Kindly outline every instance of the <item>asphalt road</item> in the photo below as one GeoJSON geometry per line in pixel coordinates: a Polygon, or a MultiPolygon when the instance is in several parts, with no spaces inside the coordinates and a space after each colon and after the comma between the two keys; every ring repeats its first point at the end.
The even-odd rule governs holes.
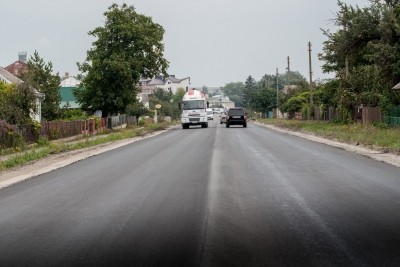
{"type": "Polygon", "coordinates": [[[0,266],[400,266],[400,169],[362,156],[250,124],[245,128],[234,126],[227,128],[216,120],[207,128],[174,129],[156,137],[148,139],[87,159],[16,185],[0,190],[0,266]]]}

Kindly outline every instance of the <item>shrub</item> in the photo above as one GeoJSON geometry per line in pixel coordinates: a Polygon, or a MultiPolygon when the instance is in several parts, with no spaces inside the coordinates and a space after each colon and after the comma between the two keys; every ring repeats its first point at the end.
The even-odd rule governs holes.
{"type": "Polygon", "coordinates": [[[14,148],[22,147],[26,146],[26,142],[22,136],[18,131],[17,127],[13,125],[8,124],[5,120],[0,120],[0,147],[9,148],[13,147],[14,148]]]}

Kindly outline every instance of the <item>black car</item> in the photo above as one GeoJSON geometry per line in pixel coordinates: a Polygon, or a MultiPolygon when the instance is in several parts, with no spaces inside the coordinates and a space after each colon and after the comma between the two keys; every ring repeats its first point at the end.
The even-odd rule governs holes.
{"type": "Polygon", "coordinates": [[[243,125],[243,127],[247,127],[247,121],[246,114],[243,108],[237,107],[235,108],[230,108],[226,116],[226,125],[227,129],[230,125],[243,125]]]}

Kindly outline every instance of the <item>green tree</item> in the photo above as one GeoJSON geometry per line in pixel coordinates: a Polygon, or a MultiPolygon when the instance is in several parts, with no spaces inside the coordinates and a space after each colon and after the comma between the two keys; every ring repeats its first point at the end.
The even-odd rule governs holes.
{"type": "Polygon", "coordinates": [[[42,102],[42,106],[41,111],[42,115],[42,119],[47,120],[54,120],[60,118],[61,114],[60,105],[61,101],[61,97],[59,89],[60,85],[60,78],[58,74],[54,75],[53,72],[53,66],[51,62],[45,63],[44,59],[40,57],[38,52],[36,50],[33,56],[32,55],[28,61],[28,72],[23,76],[23,80],[29,84],[38,91],[44,95],[44,99],[42,102]]]}
{"type": "Polygon", "coordinates": [[[27,82],[22,83],[18,85],[10,84],[12,85],[7,85],[1,82],[0,83],[0,92],[1,104],[5,104],[0,106],[0,117],[8,122],[8,123],[13,124],[21,125],[22,124],[28,124],[32,122],[31,115],[38,112],[37,107],[36,101],[37,99],[34,91],[32,86],[27,82]]]}
{"type": "Polygon", "coordinates": [[[105,18],[105,26],[96,28],[88,34],[97,39],[92,43],[92,47],[87,53],[86,62],[77,65],[82,74],[80,78],[82,82],[80,87],[76,89],[74,93],[78,101],[84,109],[101,110],[104,116],[126,110],[127,107],[137,101],[136,97],[138,90],[137,85],[139,81],[140,77],[152,77],[161,73],[167,75],[166,70],[168,66],[168,61],[163,57],[164,45],[162,42],[164,31],[162,26],[153,22],[151,18],[136,12],[134,7],[123,4],[121,7],[116,4],[112,4],[104,14],[105,18]]]}
{"type": "Polygon", "coordinates": [[[301,94],[291,97],[283,106],[282,104],[281,109],[283,112],[287,112],[292,113],[301,111],[304,105],[308,103],[308,101],[307,96],[301,94]]]}
{"type": "Polygon", "coordinates": [[[229,99],[235,103],[235,106],[243,106],[243,95],[245,90],[245,86],[243,82],[233,82],[225,85],[222,89],[223,92],[225,96],[229,97],[229,99]]]}
{"type": "Polygon", "coordinates": [[[243,93],[243,106],[246,107],[250,107],[251,103],[250,102],[256,89],[256,82],[254,78],[250,75],[249,75],[245,82],[245,89],[243,93]]]}
{"type": "Polygon", "coordinates": [[[139,117],[149,113],[149,111],[144,105],[142,102],[137,101],[127,106],[126,112],[128,115],[135,116],[137,122],[139,121],[139,117]]]}
{"type": "Polygon", "coordinates": [[[276,90],[275,90],[268,88],[259,88],[254,92],[250,101],[251,105],[250,106],[254,111],[261,112],[266,112],[272,110],[275,106],[276,108],[276,90]]]}
{"type": "Polygon", "coordinates": [[[12,90],[11,85],[7,84],[3,83],[5,82],[0,81],[0,118],[6,119],[5,118],[8,111],[8,105],[7,101],[10,90],[12,90]]]}
{"type": "Polygon", "coordinates": [[[208,94],[209,92],[208,91],[208,87],[204,85],[203,84],[202,91],[204,94],[208,94]]]}
{"type": "Polygon", "coordinates": [[[381,105],[384,110],[400,102],[399,95],[396,96],[391,88],[400,81],[400,13],[398,1],[386,1],[372,0],[369,5],[363,8],[350,6],[339,1],[338,3],[340,10],[336,15],[335,21],[339,29],[335,32],[323,31],[328,40],[324,42],[323,53],[319,55],[320,59],[325,61],[323,68],[324,72],[335,72],[338,82],[334,98],[337,102],[333,104],[341,109],[341,114],[344,114],[343,119],[348,121],[353,110],[361,104],[371,106],[381,105]]]}
{"type": "Polygon", "coordinates": [[[178,119],[181,113],[181,112],[178,105],[181,101],[183,96],[182,92],[184,92],[184,89],[177,90],[177,92],[175,95],[160,88],[159,88],[154,91],[154,94],[149,97],[150,107],[151,111],[155,109],[155,105],[160,104],[161,108],[159,109],[158,113],[161,117],[165,116],[169,116],[174,119],[178,119]]]}
{"type": "Polygon", "coordinates": [[[173,97],[173,102],[176,103],[180,103],[182,101],[184,94],[185,96],[186,90],[184,88],[180,87],[179,89],[178,87],[173,97]]]}

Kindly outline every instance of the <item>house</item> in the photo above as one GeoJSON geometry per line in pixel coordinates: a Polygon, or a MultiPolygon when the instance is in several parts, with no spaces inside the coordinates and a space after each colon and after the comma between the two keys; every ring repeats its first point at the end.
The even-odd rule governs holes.
{"type": "Polygon", "coordinates": [[[216,95],[212,97],[210,97],[208,98],[209,106],[212,107],[216,107],[220,108],[221,107],[225,109],[227,109],[235,107],[235,103],[232,101],[230,101],[229,97],[221,95],[216,95]]]}
{"type": "Polygon", "coordinates": [[[27,53],[25,52],[19,52],[18,56],[19,58],[19,60],[5,67],[5,70],[17,77],[21,78],[24,73],[28,72],[27,55],[27,53]]]}
{"type": "MultiPolygon", "coordinates": [[[[207,94],[211,96],[214,95],[219,95],[223,94],[222,89],[221,87],[206,87],[207,89],[207,94]]],[[[194,87],[194,89],[196,89],[202,92],[204,90],[203,87],[194,87]]]]}
{"type": "MultiPolygon", "coordinates": [[[[0,67],[0,81],[6,84],[13,84],[18,85],[22,83],[23,83],[23,81],[9,72],[5,69],[0,67]]],[[[34,88],[32,88],[33,91],[36,97],[36,104],[38,112],[37,113],[33,113],[31,114],[31,118],[36,121],[39,122],[41,121],[41,101],[44,100],[45,95],[39,92],[34,88]]]]}
{"type": "Polygon", "coordinates": [[[154,91],[158,88],[162,89],[168,92],[175,94],[178,88],[182,88],[187,91],[188,91],[190,83],[190,77],[185,78],[181,79],[176,78],[175,75],[170,75],[166,78],[162,76],[157,76],[153,78],[144,78],[140,79],[139,84],[141,91],[137,97],[147,108],[149,107],[148,96],[154,93],[154,91]]]}
{"type": "Polygon", "coordinates": [[[296,85],[285,85],[282,91],[284,94],[288,94],[297,90],[298,88],[298,86],[296,85]]]}
{"type": "Polygon", "coordinates": [[[156,88],[160,88],[168,92],[175,94],[178,88],[182,88],[186,90],[187,91],[189,87],[190,83],[190,77],[185,78],[181,79],[176,78],[175,75],[169,75],[168,77],[158,76],[155,77],[150,79],[151,78],[144,78],[140,79],[139,84],[139,85],[141,89],[141,93],[144,93],[148,95],[153,94],[153,93],[156,88]]]}
{"type": "Polygon", "coordinates": [[[82,107],[80,105],[73,94],[73,90],[79,86],[80,82],[79,80],[72,76],[71,77],[67,71],[62,79],[60,85],[60,95],[61,97],[60,108],[66,108],[64,107],[73,108],[78,108],[82,107]]]}

